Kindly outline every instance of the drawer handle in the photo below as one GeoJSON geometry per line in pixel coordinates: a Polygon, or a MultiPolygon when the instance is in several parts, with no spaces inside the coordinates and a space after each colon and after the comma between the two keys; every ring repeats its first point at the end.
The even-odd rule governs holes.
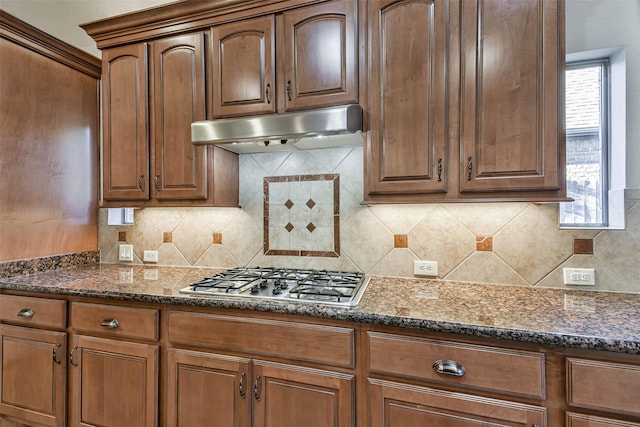
{"type": "Polygon", "coordinates": [[[112,319],[107,318],[102,321],[101,326],[107,328],[114,329],[119,327],[119,323],[117,319],[114,318],[112,319]]]}
{"type": "Polygon", "coordinates": [[[78,365],[78,363],[74,360],[74,356],[75,352],[78,348],[78,346],[75,346],[71,351],[69,357],[69,361],[72,366],[77,367],[78,365]]]}
{"type": "Polygon", "coordinates": [[[261,376],[259,373],[256,377],[256,379],[254,385],[254,397],[256,401],[260,401],[261,396],[260,395],[260,388],[261,376]]]}
{"type": "Polygon", "coordinates": [[[286,86],[286,93],[288,100],[288,101],[292,101],[291,90],[291,80],[288,80],[286,86]]]}
{"type": "Polygon", "coordinates": [[[20,317],[28,318],[32,318],[34,316],[34,312],[31,309],[27,308],[23,308],[23,309],[19,311],[17,315],[20,317]]]}
{"type": "Polygon", "coordinates": [[[440,374],[448,375],[461,377],[465,374],[465,370],[464,366],[459,363],[452,360],[437,360],[433,365],[433,369],[440,374]]]}
{"type": "Polygon", "coordinates": [[[271,85],[269,82],[266,86],[265,95],[266,93],[266,100],[268,104],[271,104],[271,85]]]}
{"type": "Polygon", "coordinates": [[[54,363],[60,365],[62,361],[58,360],[57,353],[58,349],[63,345],[61,344],[57,344],[53,349],[52,354],[52,358],[54,363]]]}
{"type": "Polygon", "coordinates": [[[246,398],[245,386],[246,372],[243,371],[241,374],[239,385],[239,393],[242,399],[246,398]]]}

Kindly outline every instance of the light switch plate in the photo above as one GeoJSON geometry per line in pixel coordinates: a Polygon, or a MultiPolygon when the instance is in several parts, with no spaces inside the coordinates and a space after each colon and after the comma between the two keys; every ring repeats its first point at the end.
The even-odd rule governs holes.
{"type": "Polygon", "coordinates": [[[120,245],[119,246],[119,258],[118,256],[119,261],[126,261],[130,262],[133,261],[133,245],[122,244],[120,245]]]}

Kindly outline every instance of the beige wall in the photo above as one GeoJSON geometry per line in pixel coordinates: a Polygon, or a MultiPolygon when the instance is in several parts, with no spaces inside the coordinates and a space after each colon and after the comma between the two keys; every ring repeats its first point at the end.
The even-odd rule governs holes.
{"type": "Polygon", "coordinates": [[[640,191],[628,192],[628,226],[626,231],[570,231],[557,228],[557,204],[503,203],[362,206],[362,147],[287,153],[241,155],[240,160],[240,194],[242,209],[226,208],[152,208],[136,210],[134,226],[106,226],[106,209],[100,212],[100,244],[102,262],[116,262],[119,232],[126,232],[126,242],[134,245],[136,263],[140,263],[143,250],[158,250],[160,264],[191,266],[232,267],[249,265],[324,268],[362,271],[371,275],[412,277],[413,259],[438,260],[440,278],[446,280],[531,286],[562,287],[562,266],[596,268],[597,286],[589,289],[640,292],[640,191]],[[263,252],[263,177],[270,176],[336,173],[340,175],[340,257],[265,256],[263,252]],[[574,238],[593,240],[593,255],[574,255],[574,238]],[[213,234],[222,234],[222,243],[214,243],[213,234]]]}

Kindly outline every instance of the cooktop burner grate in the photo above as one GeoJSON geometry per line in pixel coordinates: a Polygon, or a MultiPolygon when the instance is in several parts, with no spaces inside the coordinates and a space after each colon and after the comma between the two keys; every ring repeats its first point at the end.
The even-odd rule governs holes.
{"type": "Polygon", "coordinates": [[[231,296],[292,301],[311,302],[344,306],[356,306],[369,280],[362,273],[305,269],[269,268],[257,267],[255,268],[237,268],[218,273],[210,277],[206,277],[180,290],[181,293],[199,295],[222,296],[231,296]]]}

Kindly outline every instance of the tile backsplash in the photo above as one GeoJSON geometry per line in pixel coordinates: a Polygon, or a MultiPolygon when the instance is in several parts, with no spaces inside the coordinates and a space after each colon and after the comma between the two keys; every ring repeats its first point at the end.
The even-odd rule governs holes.
{"type": "Polygon", "coordinates": [[[587,289],[640,293],[640,190],[627,190],[627,229],[623,231],[559,230],[557,204],[507,203],[466,203],[364,206],[359,203],[363,198],[363,147],[357,146],[332,149],[240,155],[240,208],[148,208],[135,211],[135,226],[107,226],[107,209],[100,209],[99,241],[102,262],[117,262],[118,244],[125,242],[134,246],[134,263],[141,263],[143,250],[158,250],[160,265],[221,267],[254,266],[305,267],[357,271],[380,276],[413,277],[413,259],[437,261],[440,280],[563,288],[562,267],[596,268],[596,286],[587,289]]]}

